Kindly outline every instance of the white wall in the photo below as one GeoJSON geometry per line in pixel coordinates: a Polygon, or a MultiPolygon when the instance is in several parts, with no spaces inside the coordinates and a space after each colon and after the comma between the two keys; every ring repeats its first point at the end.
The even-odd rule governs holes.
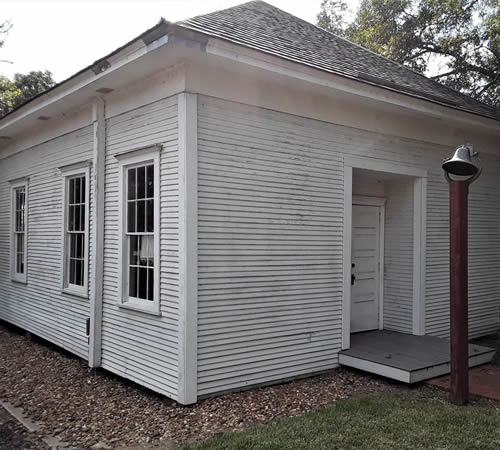
{"type": "Polygon", "coordinates": [[[352,186],[352,195],[385,198],[385,180],[371,171],[357,169],[353,169],[352,186]]]}
{"type": "MultiPolygon", "coordinates": [[[[499,159],[483,154],[481,158],[484,169],[481,177],[470,186],[469,203],[469,332],[472,337],[493,333],[498,329],[500,301],[500,197],[498,193],[498,181],[500,173],[499,159]]],[[[430,171],[428,188],[427,215],[428,219],[427,232],[426,303],[426,333],[445,337],[449,335],[449,221],[448,185],[443,181],[443,176],[437,164],[430,171]]]]}
{"type": "Polygon", "coordinates": [[[414,206],[413,195],[413,178],[397,181],[386,181],[385,186],[386,199],[385,220],[384,286],[383,315],[385,329],[408,333],[412,333],[413,323],[413,213],[414,206]]]}
{"type": "MultiPolygon", "coordinates": [[[[29,148],[24,151],[0,160],[0,319],[10,322],[50,341],[84,358],[88,356],[87,349],[86,320],[89,316],[89,299],[61,293],[62,279],[62,227],[63,207],[62,203],[63,179],[57,168],[68,164],[91,159],[93,139],[91,126],[87,126],[29,148]],[[28,201],[27,276],[27,285],[11,282],[9,271],[10,228],[10,186],[8,180],[29,175],[28,201]]],[[[91,192],[90,204],[92,204],[93,192],[91,192]]]]}
{"type": "Polygon", "coordinates": [[[105,204],[104,269],[104,280],[102,338],[102,367],[172,398],[177,399],[178,365],[178,277],[178,156],[177,99],[172,96],[115,116],[106,121],[106,163],[105,204]],[[118,307],[118,206],[119,202],[118,185],[118,161],[114,156],[119,153],[154,144],[162,144],[160,163],[161,190],[160,195],[160,303],[161,317],[118,307]]]}
{"type": "MultiPolygon", "coordinates": [[[[449,332],[446,315],[448,302],[447,247],[439,244],[447,232],[447,186],[440,169],[441,161],[449,154],[450,148],[414,140],[392,137],[200,95],[198,124],[199,176],[199,228],[198,391],[199,395],[310,373],[336,366],[341,342],[343,189],[343,155],[354,155],[384,160],[429,170],[428,198],[426,319],[428,333],[444,336],[449,332]]],[[[482,243],[471,252],[471,277],[477,276],[479,281],[471,281],[471,335],[489,333],[498,328],[500,223],[500,199],[491,194],[490,198],[476,202],[476,213],[487,220],[488,225],[471,219],[471,243],[482,243]]],[[[486,154],[483,161],[489,172],[472,188],[471,203],[488,190],[495,191],[495,176],[500,175],[499,159],[486,154]]],[[[395,206],[406,197],[395,189],[393,197],[395,206]]],[[[411,332],[411,321],[406,318],[401,327],[411,332]]],[[[413,197],[407,192],[409,208],[413,206],[413,197]]]]}

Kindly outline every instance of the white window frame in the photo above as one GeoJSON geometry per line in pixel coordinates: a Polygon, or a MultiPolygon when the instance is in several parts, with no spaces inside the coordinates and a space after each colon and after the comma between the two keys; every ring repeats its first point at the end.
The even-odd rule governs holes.
{"type": "Polygon", "coordinates": [[[17,282],[27,284],[27,273],[28,269],[27,264],[28,238],[28,178],[21,178],[10,181],[11,193],[11,212],[10,235],[10,270],[11,280],[17,282]],[[16,233],[15,229],[16,225],[16,190],[20,188],[24,188],[25,192],[24,227],[24,254],[23,259],[24,273],[20,273],[16,272],[16,246],[15,237],[16,233]]]}
{"type": "Polygon", "coordinates": [[[118,282],[118,306],[160,316],[160,199],[160,146],[155,145],[120,154],[114,156],[118,160],[119,170],[119,259],[118,282]],[[128,261],[129,257],[126,228],[127,224],[127,170],[135,167],[139,167],[148,164],[153,164],[154,182],[154,229],[153,236],[154,240],[153,271],[154,276],[153,301],[129,297],[129,266],[128,261]]]}
{"type": "Polygon", "coordinates": [[[86,298],[88,298],[89,262],[89,245],[90,189],[90,172],[89,161],[58,168],[63,176],[62,197],[62,212],[63,216],[62,225],[62,275],[61,290],[65,293],[86,298]],[[68,256],[69,246],[67,235],[68,217],[68,206],[67,204],[69,180],[74,177],[85,176],[85,212],[84,223],[85,227],[84,238],[84,281],[82,286],[69,283],[68,268],[69,260],[68,256]]]}

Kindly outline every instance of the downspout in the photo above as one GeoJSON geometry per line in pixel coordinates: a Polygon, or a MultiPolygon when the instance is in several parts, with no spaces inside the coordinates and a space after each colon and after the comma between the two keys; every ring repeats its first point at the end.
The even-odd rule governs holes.
{"type": "Polygon", "coordinates": [[[101,98],[95,98],[93,105],[92,113],[93,131],[93,175],[92,179],[93,187],[92,232],[92,260],[91,277],[90,310],[89,345],[89,352],[88,357],[89,367],[99,367],[101,363],[102,317],[104,249],[104,192],[105,170],[105,101],[101,98]]]}

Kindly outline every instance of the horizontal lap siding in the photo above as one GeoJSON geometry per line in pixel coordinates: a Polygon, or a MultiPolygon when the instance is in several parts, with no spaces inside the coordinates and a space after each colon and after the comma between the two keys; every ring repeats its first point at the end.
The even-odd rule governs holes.
{"type": "Polygon", "coordinates": [[[177,398],[178,366],[178,186],[177,108],[176,97],[155,102],[109,119],[106,124],[105,238],[103,327],[102,348],[102,367],[172,398],[177,398]],[[118,209],[118,164],[115,154],[154,144],[163,144],[160,159],[160,223],[160,301],[161,317],[119,308],[117,304],[118,296],[118,228],[119,224],[118,209]]]}
{"type": "MultiPolygon", "coordinates": [[[[62,249],[63,179],[57,167],[92,159],[93,149],[92,127],[89,126],[41,144],[0,161],[0,318],[14,324],[35,334],[86,359],[89,355],[86,332],[86,320],[89,316],[89,300],[61,293],[62,261],[62,249]],[[27,285],[10,281],[9,264],[10,240],[10,185],[7,180],[29,175],[28,200],[27,285]]],[[[91,189],[90,204],[92,208],[93,193],[91,189]]]]}
{"type": "MultiPolygon", "coordinates": [[[[498,193],[498,178],[500,174],[500,162],[498,158],[483,154],[481,158],[484,169],[481,177],[470,186],[469,203],[469,333],[471,337],[489,334],[498,330],[499,323],[500,289],[500,199],[498,193]]],[[[426,333],[444,337],[449,336],[449,215],[448,186],[443,180],[442,171],[434,169],[429,173],[428,191],[433,194],[428,196],[426,299],[426,333]]],[[[439,167],[438,160],[434,167],[439,167]]]]}
{"type": "Polygon", "coordinates": [[[408,333],[412,333],[413,299],[413,180],[396,182],[394,181],[386,183],[385,237],[384,272],[384,292],[383,307],[384,329],[408,333]]]}
{"type": "MultiPolygon", "coordinates": [[[[447,225],[447,185],[439,169],[443,158],[450,152],[449,148],[423,142],[387,136],[207,97],[200,97],[198,112],[198,193],[198,258],[198,394],[203,395],[320,371],[338,365],[337,355],[341,347],[343,220],[343,155],[363,156],[429,170],[427,250],[427,276],[429,283],[427,294],[429,333],[442,335],[448,319],[440,315],[435,321],[431,315],[444,309],[447,274],[441,265],[447,261],[447,248],[436,245],[447,225]]],[[[491,237],[471,238],[471,243],[488,242],[497,252],[481,248],[471,252],[471,265],[476,276],[481,269],[488,270],[488,278],[481,277],[483,285],[472,281],[471,308],[471,331],[498,327],[498,299],[499,207],[497,199],[491,208],[483,201],[478,207],[485,216],[495,216],[488,231],[491,237]]],[[[404,299],[397,308],[405,310],[397,325],[401,330],[411,332],[411,279],[404,286],[404,299]]],[[[412,259],[412,214],[403,219],[410,245],[404,261],[412,259]]],[[[413,207],[413,189],[407,199],[413,207]]]]}
{"type": "Polygon", "coordinates": [[[330,151],[328,142],[318,136],[312,144],[308,137],[293,133],[293,125],[280,121],[269,113],[264,117],[257,112],[250,114],[242,107],[206,98],[199,98],[199,114],[198,245],[199,250],[198,323],[198,391],[199,395],[311,373],[335,367],[338,362],[337,353],[341,345],[342,235],[343,219],[343,172],[341,156],[330,151]]]}

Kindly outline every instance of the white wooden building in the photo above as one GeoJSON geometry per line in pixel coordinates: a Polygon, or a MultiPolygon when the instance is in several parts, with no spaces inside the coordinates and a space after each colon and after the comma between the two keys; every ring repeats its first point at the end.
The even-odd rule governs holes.
{"type": "Polygon", "coordinates": [[[174,24],[163,20],[137,38],[0,119],[0,317],[88,360],[90,366],[106,369],[185,404],[215,393],[307,375],[338,367],[340,350],[349,349],[351,332],[376,329],[446,338],[449,332],[448,221],[448,189],[440,164],[458,145],[471,141],[480,152],[484,171],[470,192],[470,336],[477,337],[499,330],[500,284],[500,112],[466,97],[271,6],[257,1],[174,24]]]}

